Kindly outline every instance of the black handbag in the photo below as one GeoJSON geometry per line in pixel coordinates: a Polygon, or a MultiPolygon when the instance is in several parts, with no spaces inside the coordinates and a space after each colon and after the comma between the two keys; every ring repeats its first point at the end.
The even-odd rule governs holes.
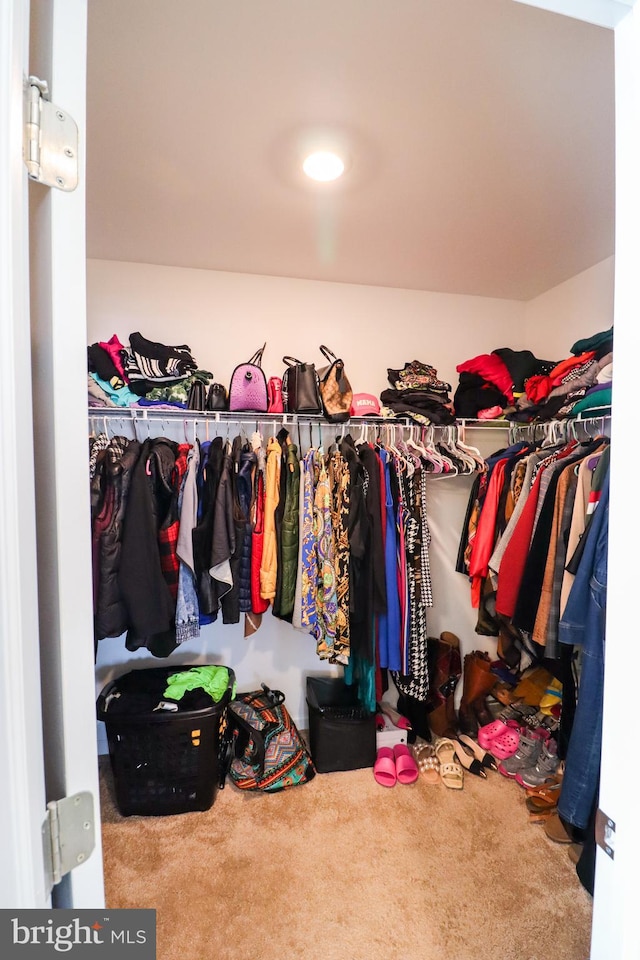
{"type": "Polygon", "coordinates": [[[205,409],[208,411],[222,411],[227,409],[227,392],[225,386],[220,383],[212,383],[209,387],[206,399],[206,405],[205,409]]]}
{"type": "Polygon", "coordinates": [[[201,380],[197,379],[192,384],[189,390],[187,401],[187,408],[190,410],[204,411],[206,403],[206,386],[201,380]]]}
{"type": "Polygon", "coordinates": [[[287,365],[283,377],[283,395],[287,412],[305,414],[320,414],[322,409],[317,371],[313,363],[304,363],[293,357],[285,356],[282,361],[287,365]]]}

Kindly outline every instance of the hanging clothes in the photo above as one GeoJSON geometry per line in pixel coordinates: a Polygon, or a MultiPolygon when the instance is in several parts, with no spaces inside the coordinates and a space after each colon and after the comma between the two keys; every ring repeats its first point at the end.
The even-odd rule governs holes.
{"type": "Polygon", "coordinates": [[[154,656],[167,656],[176,647],[175,626],[175,607],[171,591],[162,569],[158,532],[164,521],[173,495],[171,477],[178,445],[165,439],[145,441],[133,471],[123,529],[121,557],[118,582],[127,611],[129,625],[126,638],[126,648],[131,650],[147,647],[154,656]]]}
{"type": "Polygon", "coordinates": [[[350,502],[350,477],[348,465],[338,448],[331,454],[329,472],[329,481],[331,492],[331,521],[333,537],[333,547],[336,576],[336,594],[337,602],[336,625],[333,660],[346,665],[350,656],[349,576],[350,555],[348,526],[350,502]]]}
{"type": "Polygon", "coordinates": [[[558,805],[559,815],[575,827],[586,828],[596,797],[599,778],[602,731],[608,539],[609,493],[609,476],[607,472],[603,483],[599,505],[590,524],[574,582],[559,626],[561,643],[579,647],[581,651],[581,669],[578,701],[566,758],[562,790],[558,805]]]}
{"type": "Polygon", "coordinates": [[[199,605],[197,590],[193,544],[193,532],[197,524],[198,503],[197,488],[197,478],[200,462],[200,448],[197,442],[187,455],[187,467],[181,488],[178,505],[180,522],[177,545],[177,555],[180,562],[176,603],[176,642],[180,644],[188,640],[197,638],[200,634],[199,605]]]}
{"type": "Polygon", "coordinates": [[[277,542],[275,514],[280,498],[280,483],[282,448],[277,439],[273,436],[269,441],[267,448],[266,479],[265,484],[264,532],[262,561],[260,570],[261,598],[272,601],[275,597],[277,578],[277,562],[278,546],[277,542]]]}

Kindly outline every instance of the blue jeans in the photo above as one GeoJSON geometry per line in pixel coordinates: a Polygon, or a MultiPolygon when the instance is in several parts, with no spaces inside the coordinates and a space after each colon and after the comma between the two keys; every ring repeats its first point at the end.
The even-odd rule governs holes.
{"type": "Polygon", "coordinates": [[[587,533],[588,538],[580,564],[559,628],[560,642],[582,646],[582,664],[577,706],[566,758],[562,789],[557,811],[563,819],[574,826],[583,829],[587,827],[590,813],[595,802],[599,778],[602,732],[607,574],[609,482],[607,474],[603,487],[599,503],[587,533]]]}

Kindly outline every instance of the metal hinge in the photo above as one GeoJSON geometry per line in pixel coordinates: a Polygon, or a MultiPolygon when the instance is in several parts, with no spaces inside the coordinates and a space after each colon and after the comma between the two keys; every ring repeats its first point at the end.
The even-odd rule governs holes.
{"type": "Polygon", "coordinates": [[[45,185],[69,192],[74,190],[78,183],[78,128],[73,118],[50,101],[47,83],[31,75],[26,82],[25,94],[24,159],[30,178],[45,185]]]}
{"type": "Polygon", "coordinates": [[[42,826],[44,858],[48,892],[71,870],[85,862],[95,847],[95,827],[93,797],[89,791],[47,803],[47,816],[42,826]]]}

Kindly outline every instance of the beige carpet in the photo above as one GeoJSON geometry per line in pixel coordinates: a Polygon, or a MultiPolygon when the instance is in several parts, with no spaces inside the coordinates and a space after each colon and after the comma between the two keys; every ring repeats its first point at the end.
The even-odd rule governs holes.
{"type": "Polygon", "coordinates": [[[102,765],[102,814],[107,907],[144,907],[157,909],[158,960],[433,960],[543,960],[588,960],[592,901],[579,883],[565,847],[548,841],[541,827],[529,824],[521,788],[493,772],[486,782],[466,774],[463,792],[423,783],[386,789],[375,784],[371,769],[319,775],[310,783],[276,795],[245,794],[228,784],[208,812],[156,818],[122,818],[115,809],[109,763],[102,765]]]}

